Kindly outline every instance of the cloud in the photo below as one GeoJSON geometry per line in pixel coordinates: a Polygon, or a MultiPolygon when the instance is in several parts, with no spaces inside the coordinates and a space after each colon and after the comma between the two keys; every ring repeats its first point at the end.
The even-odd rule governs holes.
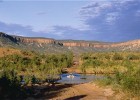
{"type": "Polygon", "coordinates": [[[67,39],[90,40],[107,41],[111,41],[115,42],[122,41],[126,41],[140,38],[140,28],[139,30],[140,22],[140,6],[139,8],[140,2],[137,0],[133,0],[121,1],[118,0],[114,1],[95,1],[81,8],[80,12],[81,18],[82,16],[83,26],[89,27],[85,29],[81,27],[75,28],[71,26],[53,26],[53,30],[50,33],[58,39],[67,39]]]}
{"type": "Polygon", "coordinates": [[[53,28],[52,32],[49,33],[52,34],[57,35],[57,37],[55,38],[60,39],[76,39],[74,40],[78,39],[78,40],[82,39],[86,39],[85,36],[85,32],[84,34],[85,31],[79,29],[69,26],[53,26],[53,28]]]}
{"type": "Polygon", "coordinates": [[[140,17],[140,10],[137,10],[136,12],[136,16],[139,17],[140,17]]]}
{"type": "Polygon", "coordinates": [[[24,36],[29,37],[36,37],[34,36],[39,37],[44,37],[47,36],[45,37],[49,36],[47,37],[51,36],[49,33],[41,31],[36,32],[36,30],[35,32],[31,26],[25,26],[18,24],[8,24],[0,21],[0,31],[3,32],[13,35],[13,34],[16,35],[24,36]]]}
{"type": "Polygon", "coordinates": [[[111,41],[113,40],[116,41],[122,41],[134,39],[140,38],[140,27],[139,29],[140,23],[140,1],[138,0],[125,0],[123,1],[117,0],[113,1],[108,2],[106,1],[98,2],[100,1],[95,1],[91,4],[85,6],[81,8],[80,13],[80,14],[84,20],[84,23],[90,27],[91,29],[95,29],[98,33],[100,38],[101,39],[105,40],[110,41],[109,39],[104,39],[105,37],[108,38],[108,37],[112,38],[111,41]]]}
{"type": "Polygon", "coordinates": [[[110,24],[114,24],[114,23],[118,18],[119,20],[119,12],[112,12],[107,14],[106,13],[106,18],[105,19],[106,23],[110,24]]]}
{"type": "Polygon", "coordinates": [[[32,27],[30,26],[24,26],[17,24],[9,24],[2,22],[0,22],[0,31],[6,32],[12,34],[19,35],[23,35],[24,33],[25,37],[27,35],[31,35],[28,33],[32,33],[32,27]]]}
{"type": "MultiPolygon", "coordinates": [[[[24,26],[17,24],[8,24],[1,22],[0,23],[0,31],[9,32],[12,34],[22,35],[27,36],[31,36],[46,37],[58,39],[66,39],[85,40],[89,40],[108,41],[115,41],[113,42],[122,41],[126,41],[136,39],[140,39],[140,5],[140,1],[138,0],[115,0],[111,1],[107,0],[101,1],[97,0],[99,1],[91,1],[93,2],[89,4],[82,7],[79,12],[81,19],[82,25],[76,27],[70,26],[60,26],[56,25],[51,27],[51,30],[46,30],[48,29],[47,27],[45,32],[45,30],[36,31],[35,32],[31,26],[24,26]]],[[[46,14],[45,12],[39,12],[38,15],[41,15],[46,14]]]]}
{"type": "Polygon", "coordinates": [[[30,26],[25,26],[18,24],[8,24],[0,21],[0,32],[4,32],[12,35],[16,35],[28,37],[43,37],[50,38],[61,39],[68,38],[66,39],[70,38],[68,39],[72,38],[73,34],[72,36],[73,32],[76,33],[80,33],[77,29],[71,28],[68,26],[55,26],[50,30],[43,31],[45,30],[38,31],[34,31],[32,27],[30,26]],[[65,34],[66,33],[68,34],[65,34]]]}
{"type": "Polygon", "coordinates": [[[101,13],[104,9],[111,8],[111,6],[112,6],[110,2],[106,2],[100,1],[101,2],[97,1],[96,2],[92,2],[92,3],[81,8],[80,12],[83,17],[86,18],[94,18],[99,16],[101,15],[100,11],[101,13]]]}

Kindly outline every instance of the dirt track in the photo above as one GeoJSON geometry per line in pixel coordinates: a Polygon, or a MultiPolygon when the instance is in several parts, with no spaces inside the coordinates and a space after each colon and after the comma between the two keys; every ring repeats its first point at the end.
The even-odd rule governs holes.
{"type": "Polygon", "coordinates": [[[83,84],[71,85],[57,84],[56,86],[52,86],[50,89],[46,89],[42,91],[41,96],[33,98],[30,98],[30,97],[26,100],[108,100],[109,97],[113,95],[113,91],[104,89],[103,88],[99,88],[99,87],[92,83],[93,84],[89,83],[85,83],[83,84]]]}
{"type": "Polygon", "coordinates": [[[74,86],[63,89],[62,92],[61,92],[57,95],[58,96],[51,99],[57,100],[55,99],[59,100],[57,99],[61,100],[65,100],[63,99],[70,100],[76,99],[89,100],[107,100],[107,98],[104,94],[104,91],[103,90],[96,87],[91,84],[87,83],[86,84],[74,85],[74,86]]]}

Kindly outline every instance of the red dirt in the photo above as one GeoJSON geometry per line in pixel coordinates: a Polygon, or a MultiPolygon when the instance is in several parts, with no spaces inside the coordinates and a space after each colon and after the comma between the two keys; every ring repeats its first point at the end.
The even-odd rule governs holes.
{"type": "Polygon", "coordinates": [[[99,87],[93,83],[83,83],[85,84],[70,85],[64,84],[66,85],[62,84],[57,84],[56,86],[52,86],[50,90],[48,92],[47,88],[43,93],[43,95],[38,98],[29,98],[26,100],[109,100],[110,97],[112,97],[114,92],[110,89],[104,89],[99,87]]]}

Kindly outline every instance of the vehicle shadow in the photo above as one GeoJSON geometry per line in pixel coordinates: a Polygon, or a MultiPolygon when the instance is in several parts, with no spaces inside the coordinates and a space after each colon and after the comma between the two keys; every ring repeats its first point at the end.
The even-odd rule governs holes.
{"type": "Polygon", "coordinates": [[[45,87],[42,89],[38,89],[43,87],[40,86],[36,87],[32,87],[32,88],[34,92],[35,93],[31,96],[29,97],[33,97],[35,99],[51,99],[58,96],[58,93],[60,93],[62,89],[71,87],[74,85],[68,84],[56,84],[54,85],[53,83],[53,85],[45,87]]]}
{"type": "Polygon", "coordinates": [[[78,100],[83,98],[87,96],[85,95],[80,95],[76,96],[65,99],[63,100],[78,100]]]}

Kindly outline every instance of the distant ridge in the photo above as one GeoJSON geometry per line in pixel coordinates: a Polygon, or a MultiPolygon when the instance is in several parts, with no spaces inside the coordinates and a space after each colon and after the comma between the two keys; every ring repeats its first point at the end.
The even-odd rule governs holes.
{"type": "Polygon", "coordinates": [[[78,40],[56,40],[51,38],[35,37],[27,37],[11,35],[5,34],[7,33],[0,32],[0,46],[3,47],[10,47],[24,49],[33,50],[41,52],[53,52],[51,53],[60,52],[66,52],[71,51],[75,53],[85,52],[102,51],[102,52],[105,51],[140,51],[140,39],[136,40],[129,41],[125,42],[120,42],[116,43],[110,42],[90,41],[78,40]]]}

